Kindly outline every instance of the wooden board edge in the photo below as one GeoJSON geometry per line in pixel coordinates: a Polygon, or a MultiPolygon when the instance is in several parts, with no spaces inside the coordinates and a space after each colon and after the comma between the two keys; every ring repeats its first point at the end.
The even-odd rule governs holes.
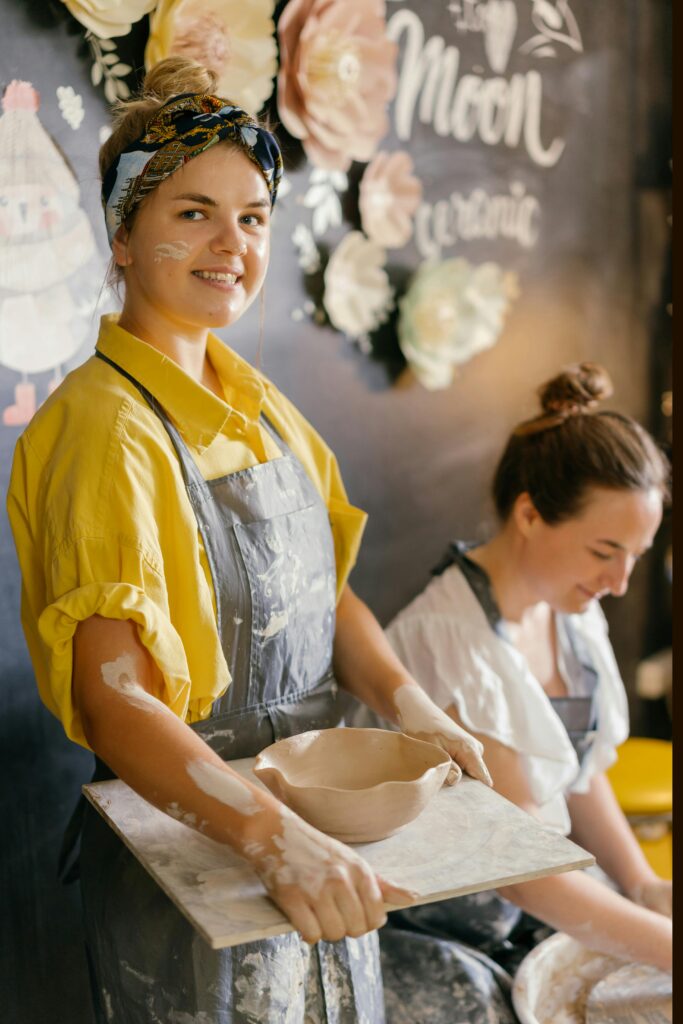
{"type": "MultiPolygon", "coordinates": [[[[493,886],[481,883],[452,890],[445,890],[421,899],[414,903],[384,903],[384,910],[388,913],[395,910],[408,909],[451,898],[455,898],[508,885],[518,884],[549,876],[586,868],[594,865],[596,861],[592,855],[587,854],[581,860],[546,870],[541,870],[503,877],[493,886]]],[[[288,933],[295,930],[285,919],[285,928],[279,928],[276,924],[263,929],[255,930],[252,937],[248,932],[246,938],[241,938],[235,942],[226,937],[216,937],[209,943],[213,949],[228,948],[235,945],[288,933]]]]}
{"type": "MultiPolygon", "coordinates": [[[[237,946],[250,942],[289,933],[295,930],[284,914],[280,922],[246,931],[237,939],[225,936],[211,936],[194,917],[178,902],[152,867],[142,859],[111,817],[107,813],[102,801],[107,799],[101,783],[87,783],[82,786],[82,790],[87,799],[147,872],[164,892],[178,910],[191,924],[209,947],[215,950],[237,946]]],[[[518,884],[540,878],[593,866],[596,862],[594,857],[573,843],[583,856],[574,861],[551,868],[502,877],[494,885],[480,883],[452,890],[443,890],[413,903],[384,904],[385,912],[418,906],[514,884],[518,884]]]]}
{"type": "MultiPolygon", "coordinates": [[[[179,912],[188,920],[205,942],[212,948],[227,948],[222,945],[215,945],[211,937],[196,919],[183,907],[169,890],[152,866],[142,860],[126,836],[122,832],[115,821],[108,815],[106,809],[97,798],[97,791],[91,791],[91,784],[84,784],[81,789],[87,799],[107,824],[124,844],[142,867],[153,879],[171,901],[179,912]]],[[[234,945],[241,944],[241,940],[234,945]]]]}

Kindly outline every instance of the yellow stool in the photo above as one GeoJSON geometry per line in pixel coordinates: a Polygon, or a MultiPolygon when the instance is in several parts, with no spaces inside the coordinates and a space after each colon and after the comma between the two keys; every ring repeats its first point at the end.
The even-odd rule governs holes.
{"type": "Polygon", "coordinates": [[[621,808],[629,821],[650,865],[660,877],[668,879],[672,878],[672,744],[667,741],[644,738],[630,738],[619,748],[617,761],[608,769],[607,774],[621,808]]]}

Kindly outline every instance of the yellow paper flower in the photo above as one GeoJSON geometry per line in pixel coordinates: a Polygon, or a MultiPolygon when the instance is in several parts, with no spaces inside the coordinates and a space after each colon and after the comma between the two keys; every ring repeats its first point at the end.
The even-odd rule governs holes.
{"type": "Polygon", "coordinates": [[[160,0],[150,20],[150,33],[145,53],[145,65],[148,70],[161,60],[172,55],[192,58],[214,71],[218,77],[217,93],[255,116],[271,94],[277,69],[277,50],[274,34],[274,0],[160,0]]]}
{"type": "Polygon", "coordinates": [[[67,8],[75,18],[97,37],[106,39],[128,34],[133,24],[154,8],[156,0],[63,0],[67,8]]]}

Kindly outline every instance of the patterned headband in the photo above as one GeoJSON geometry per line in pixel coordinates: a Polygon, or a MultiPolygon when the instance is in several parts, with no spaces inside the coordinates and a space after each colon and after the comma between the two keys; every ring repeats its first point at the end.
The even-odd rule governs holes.
{"type": "Polygon", "coordinates": [[[268,188],[272,205],[274,205],[283,168],[280,148],[273,134],[262,128],[250,114],[220,98],[209,94],[181,94],[170,99],[149,121],[142,137],[130,144],[116,159],[104,176],[102,184],[102,199],[110,246],[118,228],[128,217],[136,206],[165,179],[190,160],[222,140],[227,139],[237,143],[260,170],[268,188]]]}

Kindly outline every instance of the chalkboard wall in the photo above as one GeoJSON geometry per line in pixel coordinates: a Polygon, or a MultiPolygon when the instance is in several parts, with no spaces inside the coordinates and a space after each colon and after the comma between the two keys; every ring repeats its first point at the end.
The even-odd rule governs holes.
{"type": "MultiPolygon", "coordinates": [[[[561,28],[544,38],[532,16],[540,5],[522,0],[497,4],[505,16],[485,27],[487,1],[387,0],[388,33],[399,44],[398,85],[382,150],[407,150],[423,190],[412,240],[388,256],[390,282],[400,291],[422,260],[461,257],[475,265],[490,261],[516,277],[518,289],[496,343],[461,366],[450,387],[428,391],[407,369],[395,338],[395,317],[375,336],[354,342],[333,328],[321,312],[322,272],[304,273],[292,235],[300,225],[312,229],[311,165],[283,130],[290,186],[274,216],[273,254],[265,295],[263,369],[318,428],[338,456],[352,502],[369,511],[369,524],[352,584],[384,623],[421,589],[446,543],[452,536],[483,538],[494,523],[486,489],[497,455],[513,423],[534,411],[534,388],[566,362],[589,358],[607,365],[615,384],[614,407],[652,423],[652,353],[649,333],[661,293],[668,241],[665,209],[652,188],[645,204],[637,189],[638,168],[668,159],[669,4],[653,0],[578,0],[550,5],[563,12],[561,28]]],[[[0,519],[1,736],[4,768],[0,1001],[5,1019],[26,1024],[91,1024],[76,888],[57,885],[54,866],[60,834],[81,782],[90,774],[90,756],[66,743],[59,726],[39,704],[18,620],[20,585],[8,523],[0,519]]],[[[62,5],[0,1],[0,85],[21,78],[41,93],[40,122],[74,168],[96,244],[72,290],[83,333],[82,346],[64,360],[63,372],[89,356],[95,340],[98,296],[108,254],[100,213],[96,155],[101,130],[108,124],[108,103],[91,81],[92,57],[75,22],[64,16],[62,5]],[[57,90],[68,85],[82,98],[83,118],[76,128],[60,112],[57,90]]],[[[650,577],[645,566],[637,571],[628,595],[618,605],[606,603],[618,657],[631,692],[635,665],[644,652],[650,577]]],[[[357,192],[363,166],[352,165],[345,188],[336,190],[343,222],[329,224],[314,238],[323,260],[358,223],[357,192]]],[[[255,308],[225,338],[251,361],[257,359],[259,314],[255,308]]],[[[12,453],[21,425],[0,424],[0,481],[5,492],[12,453]]],[[[10,365],[0,365],[0,408],[12,407],[22,375],[10,365]]],[[[40,401],[46,396],[53,368],[28,374],[40,401]]]]}

